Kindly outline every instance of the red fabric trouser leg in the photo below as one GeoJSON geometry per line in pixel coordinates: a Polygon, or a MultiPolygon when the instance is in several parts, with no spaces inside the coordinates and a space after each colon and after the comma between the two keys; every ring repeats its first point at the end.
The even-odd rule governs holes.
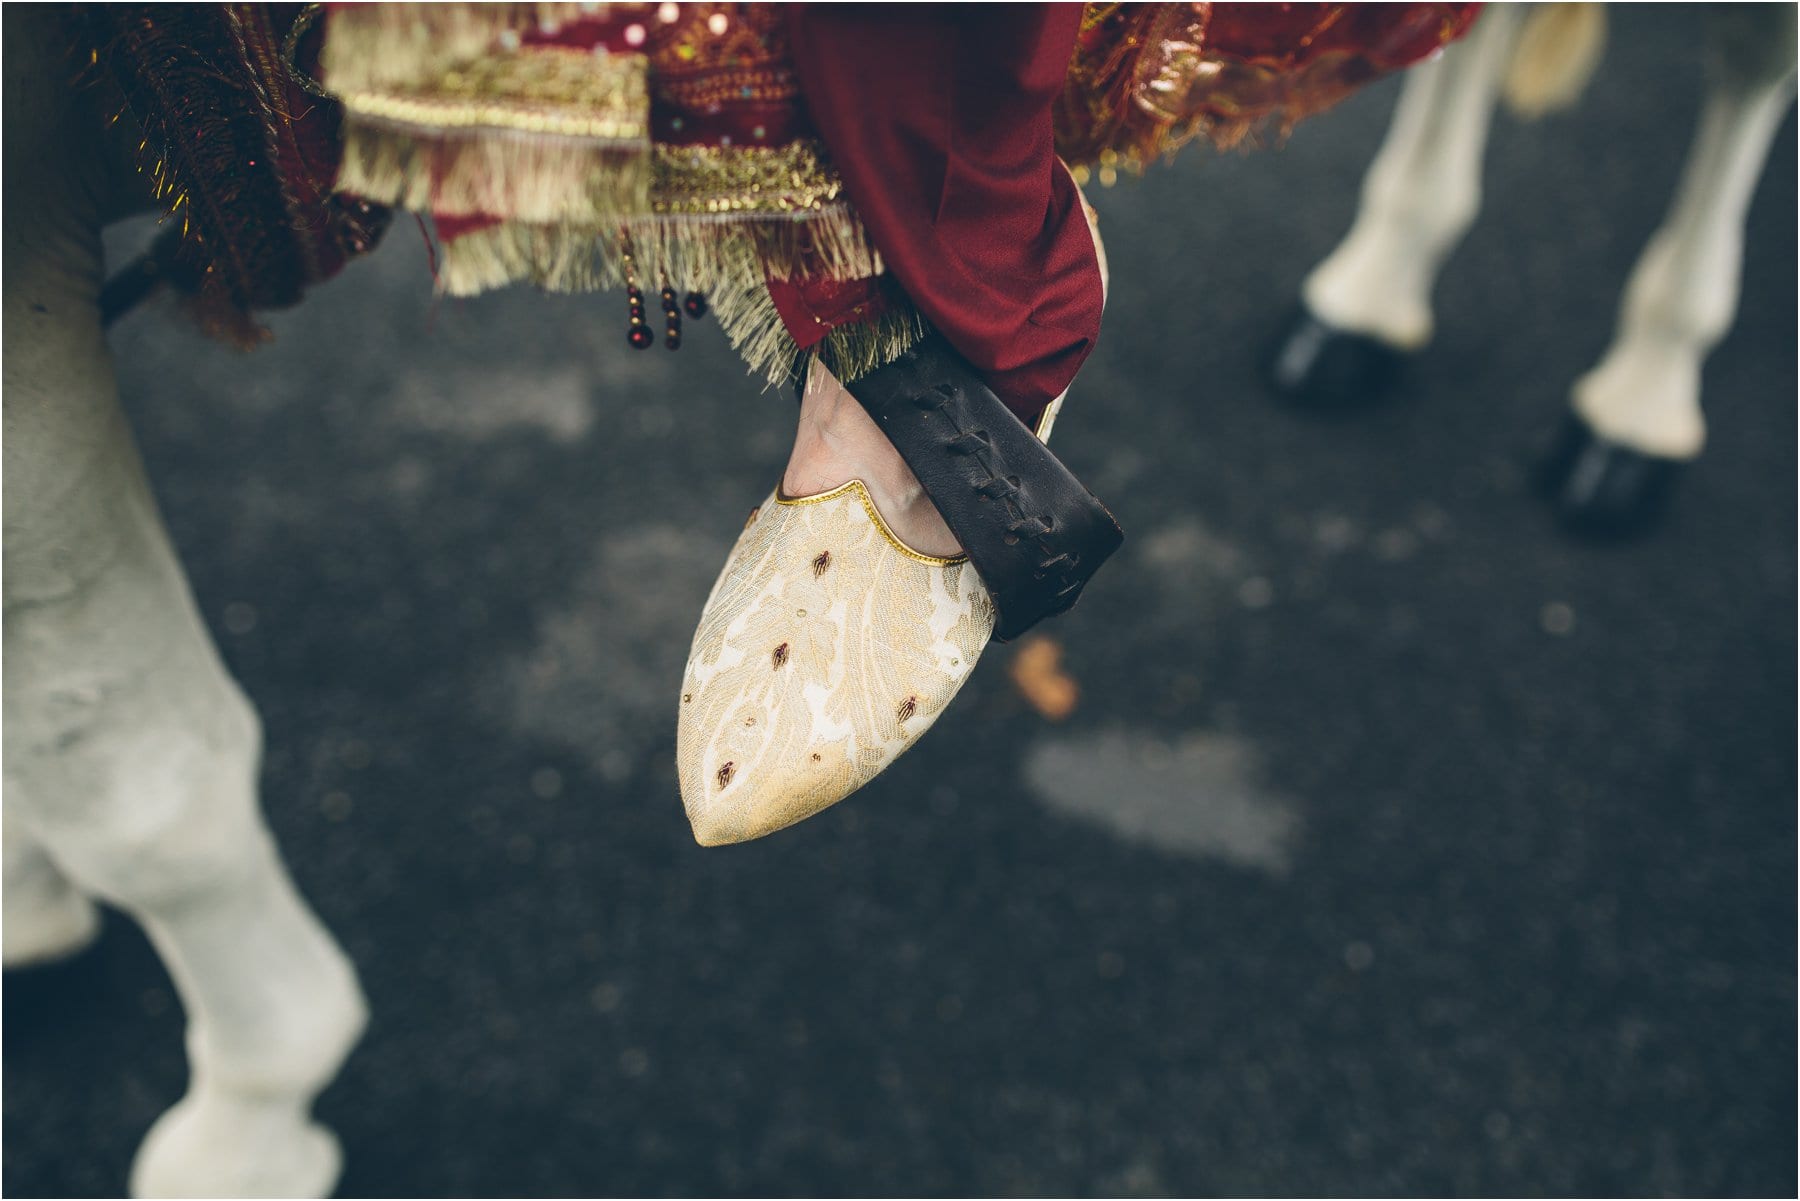
{"type": "Polygon", "coordinates": [[[915,305],[1027,424],[1072,381],[1099,334],[1103,297],[1098,262],[1075,185],[1055,156],[1050,106],[1061,90],[1082,10],[1081,5],[799,5],[788,10],[791,48],[805,103],[888,270],[915,305]]]}

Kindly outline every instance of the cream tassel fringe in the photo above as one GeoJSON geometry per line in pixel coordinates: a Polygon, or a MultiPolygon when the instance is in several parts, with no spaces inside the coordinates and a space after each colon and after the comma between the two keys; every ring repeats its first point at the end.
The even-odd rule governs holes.
{"type": "Polygon", "coordinates": [[[336,188],[417,212],[504,214],[530,223],[603,222],[621,213],[648,211],[651,176],[648,139],[612,140],[471,128],[465,136],[454,130],[412,127],[358,117],[346,122],[343,158],[336,188]]]}

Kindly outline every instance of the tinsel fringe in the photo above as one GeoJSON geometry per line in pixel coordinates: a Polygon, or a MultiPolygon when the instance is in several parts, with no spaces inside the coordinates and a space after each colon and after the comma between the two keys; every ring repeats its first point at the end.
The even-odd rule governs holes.
{"type": "Polygon", "coordinates": [[[369,3],[334,6],[330,14],[331,30],[322,55],[322,82],[334,93],[402,87],[431,77],[445,69],[484,54],[504,31],[523,33],[544,26],[573,22],[583,17],[583,5],[576,3],[369,3]]]}
{"type": "MultiPolygon", "coordinates": [[[[1304,40],[1290,52],[1231,54],[1209,44],[1210,5],[1091,3],[1086,5],[1078,43],[1063,90],[1052,109],[1057,152],[1073,169],[1097,167],[1105,184],[1121,169],[1137,172],[1202,137],[1219,150],[1283,142],[1301,120],[1332,107],[1376,76],[1403,64],[1383,62],[1377,49],[1352,47],[1309,54],[1304,40]]],[[[1455,5],[1419,6],[1437,9],[1440,43],[1461,34],[1472,17],[1455,5]]],[[[1357,6],[1340,4],[1320,28],[1357,6]]]]}
{"type": "Polygon", "coordinates": [[[1054,110],[1058,154],[1074,169],[1097,167],[1108,184],[1118,168],[1140,174],[1151,163],[1172,158],[1179,149],[1202,136],[1221,152],[1251,141],[1283,140],[1300,119],[1339,100],[1338,94],[1305,105],[1291,89],[1282,104],[1238,114],[1205,99],[1210,89],[1227,98],[1233,89],[1219,85],[1219,73],[1256,72],[1258,64],[1202,59],[1210,13],[1206,5],[1117,5],[1089,5],[1082,35],[1102,51],[1097,55],[1082,46],[1071,63],[1069,80],[1054,110]],[[1105,36],[1092,37],[1095,29],[1105,29],[1105,36]]]}
{"type": "Polygon", "coordinates": [[[1057,153],[1072,167],[1123,165],[1137,169],[1194,137],[1199,124],[1139,104],[1146,57],[1164,53],[1163,40],[1180,33],[1183,45],[1202,45],[1209,12],[1203,7],[1180,5],[1089,4],[1085,11],[1080,41],[1070,64],[1068,79],[1053,109],[1057,153]]]}
{"type": "Polygon", "coordinates": [[[649,210],[650,171],[647,141],[617,141],[472,129],[467,137],[442,129],[424,129],[374,122],[365,117],[347,121],[338,190],[414,211],[460,215],[484,213],[506,214],[531,223],[604,222],[620,214],[649,210]]]}
{"type": "Polygon", "coordinates": [[[708,294],[709,304],[733,349],[743,358],[751,374],[763,377],[770,387],[788,386],[804,377],[809,358],[816,357],[842,382],[851,382],[898,358],[928,333],[926,321],[909,302],[901,300],[871,320],[836,327],[805,354],[788,331],[764,284],[755,286],[708,294]]]}
{"type": "MultiPolygon", "coordinates": [[[[886,312],[871,322],[836,327],[812,352],[842,382],[852,382],[893,361],[920,341],[930,330],[926,320],[908,302],[900,308],[886,312]]],[[[805,379],[806,359],[800,358],[788,371],[779,376],[770,372],[771,383],[792,383],[796,371],[800,380],[805,379]]]]}
{"type": "Polygon", "coordinates": [[[727,339],[754,376],[761,376],[772,387],[786,387],[806,378],[806,364],[816,356],[846,385],[893,361],[927,334],[925,320],[911,303],[902,300],[870,321],[854,322],[831,331],[806,354],[788,331],[765,285],[760,281],[752,286],[707,293],[707,299],[727,339]]]}

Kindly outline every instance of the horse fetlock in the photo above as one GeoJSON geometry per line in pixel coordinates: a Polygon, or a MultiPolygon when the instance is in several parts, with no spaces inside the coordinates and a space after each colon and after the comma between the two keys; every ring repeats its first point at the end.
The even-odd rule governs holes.
{"type": "Polygon", "coordinates": [[[1435,327],[1429,300],[1434,272],[1430,259],[1393,227],[1359,220],[1349,237],[1307,277],[1302,286],[1302,298],[1312,314],[1334,329],[1371,336],[1398,350],[1417,351],[1429,343],[1435,327]]]}
{"type": "Polygon", "coordinates": [[[1634,450],[1667,459],[1683,460],[1698,457],[1705,443],[1706,427],[1700,404],[1701,354],[1694,346],[1648,338],[1630,338],[1617,342],[1595,368],[1579,379],[1572,389],[1572,408],[1598,435],[1634,450]]]}

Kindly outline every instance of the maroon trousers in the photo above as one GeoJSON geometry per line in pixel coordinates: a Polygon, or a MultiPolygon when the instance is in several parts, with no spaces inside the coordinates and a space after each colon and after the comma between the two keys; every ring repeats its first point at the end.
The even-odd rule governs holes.
{"type": "MultiPolygon", "coordinates": [[[[1029,423],[1070,384],[1098,337],[1103,300],[1098,261],[1076,187],[1054,152],[1051,107],[1062,88],[1080,20],[1081,5],[799,5],[788,11],[793,62],[809,112],[890,274],[917,308],[973,366],[1011,409],[1029,423]]],[[[802,285],[776,289],[776,301],[796,339],[806,346],[809,332],[853,316],[869,297],[802,285]]]]}

